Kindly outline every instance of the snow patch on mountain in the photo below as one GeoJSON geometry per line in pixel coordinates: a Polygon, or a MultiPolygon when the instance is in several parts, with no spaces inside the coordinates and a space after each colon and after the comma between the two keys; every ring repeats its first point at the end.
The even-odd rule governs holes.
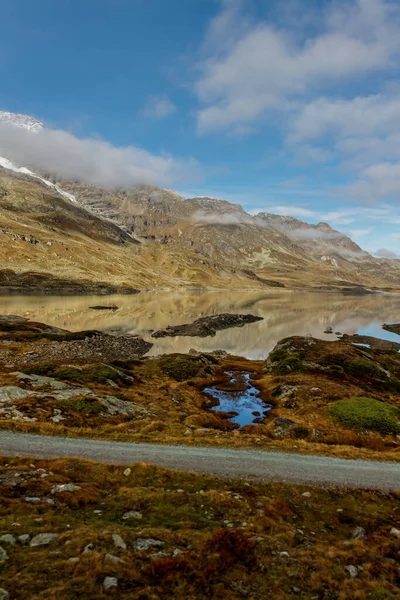
{"type": "Polygon", "coordinates": [[[34,132],[36,132],[43,128],[43,123],[31,116],[4,111],[0,111],[0,121],[11,123],[17,126],[28,130],[34,132]]]}
{"type": "MultiPolygon", "coordinates": [[[[37,175],[26,167],[18,167],[5,157],[0,157],[0,167],[11,171],[29,176],[40,181],[50,188],[57,192],[62,196],[73,202],[77,203],[75,196],[63,190],[58,186],[47,180],[37,175]]],[[[0,122],[6,122],[21,128],[23,128],[33,133],[40,131],[43,127],[43,123],[34,118],[27,115],[12,113],[4,111],[0,111],[0,122]]]]}
{"type": "Polygon", "coordinates": [[[73,195],[68,193],[63,190],[58,186],[47,180],[37,175],[28,169],[24,167],[17,167],[10,161],[4,157],[0,157],[0,167],[11,171],[29,176],[40,181],[50,188],[54,190],[64,197],[71,201],[76,203],[76,199],[73,195]]]}

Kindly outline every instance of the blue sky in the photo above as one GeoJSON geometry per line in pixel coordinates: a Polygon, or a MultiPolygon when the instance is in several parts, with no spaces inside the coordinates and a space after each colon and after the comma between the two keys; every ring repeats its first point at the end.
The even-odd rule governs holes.
{"type": "Polygon", "coordinates": [[[400,256],[400,2],[385,0],[115,0],[0,0],[0,110],[31,114],[47,124],[49,145],[57,134],[57,144],[67,143],[74,148],[76,163],[84,163],[89,152],[96,163],[89,166],[95,183],[115,183],[111,176],[103,182],[104,172],[118,174],[122,183],[133,183],[139,179],[172,188],[188,196],[208,195],[240,203],[250,212],[265,210],[295,216],[311,222],[328,221],[372,253],[382,249],[400,256]]]}

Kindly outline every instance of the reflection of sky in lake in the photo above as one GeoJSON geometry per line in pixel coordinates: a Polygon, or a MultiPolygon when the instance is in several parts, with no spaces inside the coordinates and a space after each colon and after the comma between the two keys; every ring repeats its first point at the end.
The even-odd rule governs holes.
{"type": "Polygon", "coordinates": [[[211,409],[215,411],[222,411],[227,413],[234,412],[239,413],[230,419],[232,422],[237,423],[242,427],[253,422],[258,417],[252,413],[258,411],[262,417],[264,412],[270,410],[271,406],[264,403],[259,396],[259,391],[250,383],[250,374],[242,374],[238,375],[232,372],[226,373],[232,378],[231,381],[234,382],[238,379],[243,380],[247,387],[245,391],[230,391],[220,390],[215,387],[204,388],[203,392],[208,394],[219,401],[218,405],[211,409]]]}
{"type": "Polygon", "coordinates": [[[384,330],[380,324],[376,323],[373,323],[366,327],[363,327],[357,330],[357,334],[364,335],[374,337],[386,340],[400,343],[400,337],[398,334],[384,330]]]}

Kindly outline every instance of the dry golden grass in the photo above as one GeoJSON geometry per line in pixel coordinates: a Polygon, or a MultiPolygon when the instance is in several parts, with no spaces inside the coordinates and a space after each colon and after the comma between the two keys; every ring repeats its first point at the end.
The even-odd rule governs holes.
{"type": "Polygon", "coordinates": [[[398,563],[400,540],[389,531],[394,527],[400,527],[399,494],[289,486],[282,484],[258,484],[169,471],[150,466],[133,465],[128,475],[124,474],[125,467],[107,466],[79,460],[42,461],[29,459],[8,458],[0,460],[0,534],[35,536],[40,533],[55,533],[60,536],[48,546],[32,548],[17,541],[14,546],[0,541],[10,558],[0,565],[1,586],[9,592],[11,598],[65,600],[73,598],[94,599],[108,597],[147,599],[154,598],[280,599],[305,598],[376,600],[399,598],[398,563]],[[164,544],[145,551],[134,550],[137,538],[152,538],[164,544]],[[55,484],[74,483],[81,490],[56,494],[50,492],[55,484]],[[118,577],[118,589],[105,592],[101,584],[106,576],[118,577]],[[127,550],[114,547],[112,534],[119,534],[127,545],[127,550]],[[142,519],[123,520],[122,515],[133,510],[141,513],[142,519]],[[365,537],[356,540],[352,537],[356,526],[365,529],[365,537]],[[105,557],[106,553],[116,556],[125,562],[113,565],[105,557]],[[357,577],[351,578],[346,570],[348,564],[357,567],[357,577]],[[41,502],[32,505],[24,500],[26,496],[43,498],[41,502]],[[94,544],[91,552],[82,553],[87,544],[94,544]],[[46,497],[55,501],[54,506],[45,502],[46,497]],[[160,550],[164,555],[153,557],[160,550]]]}
{"type": "Polygon", "coordinates": [[[204,445],[220,447],[255,448],[330,455],[346,458],[358,458],[399,461],[400,443],[396,435],[384,435],[376,431],[352,429],[336,421],[328,408],[337,400],[355,397],[370,397],[400,407],[400,395],[395,387],[400,385],[400,358],[397,352],[370,351],[371,358],[360,363],[360,350],[349,344],[319,341],[310,345],[305,338],[293,338],[279,346],[270,356],[278,361],[270,369],[264,361],[254,361],[232,356],[219,358],[209,355],[169,355],[162,357],[118,361],[112,366],[97,364],[75,366],[62,364],[62,352],[58,353],[60,365],[40,364],[40,353],[50,341],[46,339],[27,339],[24,331],[19,331],[12,344],[2,344],[1,355],[8,366],[1,369],[0,385],[22,385],[12,371],[17,369],[54,377],[77,386],[90,387],[97,396],[112,395],[135,404],[138,410],[133,415],[104,416],[99,404],[82,399],[59,401],[43,390],[41,399],[29,398],[12,403],[30,422],[11,420],[4,415],[0,421],[0,428],[62,436],[103,438],[124,441],[166,444],[204,445]],[[212,384],[227,391],[244,383],[233,384],[227,374],[230,370],[251,373],[253,385],[258,388],[261,398],[274,407],[261,424],[246,426],[238,430],[225,413],[209,409],[215,404],[202,390],[212,384]],[[284,418],[296,425],[282,435],[277,430],[275,420],[284,418]],[[50,422],[55,409],[60,410],[65,420],[59,423],[50,422]],[[31,360],[32,349],[37,364],[19,364],[31,360]],[[381,369],[390,370],[392,377],[388,379],[381,369]],[[284,394],[287,389],[295,390],[293,397],[284,394]],[[285,368],[288,358],[292,370],[285,368]],[[345,365],[353,368],[346,372],[345,365]]]}

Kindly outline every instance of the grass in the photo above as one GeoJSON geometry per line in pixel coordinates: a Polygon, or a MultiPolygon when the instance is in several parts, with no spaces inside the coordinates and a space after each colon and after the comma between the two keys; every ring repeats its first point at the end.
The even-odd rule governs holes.
{"type": "MultiPolygon", "coordinates": [[[[138,408],[132,416],[116,415],[107,417],[98,405],[78,398],[66,405],[46,394],[40,399],[29,397],[14,404],[15,408],[34,421],[26,422],[12,420],[5,415],[0,420],[0,428],[73,437],[88,437],[121,441],[241,448],[249,448],[329,455],[341,457],[400,461],[400,443],[394,434],[378,429],[355,428],[333,418],[328,408],[341,400],[372,397],[381,402],[400,409],[400,395],[392,385],[400,375],[400,357],[398,353],[368,351],[372,359],[366,360],[354,346],[340,342],[315,341],[311,338],[294,337],[280,343],[270,356],[281,361],[253,361],[231,356],[218,359],[208,355],[173,355],[123,361],[111,364],[63,365],[36,364],[22,370],[50,376],[71,384],[91,388],[96,396],[110,395],[133,403],[138,408]],[[223,412],[211,411],[214,402],[203,393],[204,388],[216,385],[221,389],[231,390],[233,384],[225,373],[231,371],[242,371],[249,374],[262,399],[273,407],[261,424],[247,426],[239,430],[223,412]],[[296,424],[281,440],[275,433],[275,418],[291,419],[296,424]],[[51,421],[60,408],[65,419],[57,423],[51,421]],[[378,372],[380,380],[366,376],[365,361],[369,372],[378,372]],[[295,390],[289,398],[285,398],[285,388],[295,390]],[[292,369],[299,361],[302,365],[298,371],[292,369]],[[390,378],[383,371],[390,373],[390,378]]],[[[21,385],[11,372],[0,372],[0,385],[21,385]]],[[[30,351],[47,342],[35,342],[39,346],[21,344],[20,353],[30,351]]],[[[13,354],[14,365],[18,360],[18,349],[13,354]]]]}
{"type": "Polygon", "coordinates": [[[396,434],[400,433],[400,410],[392,405],[370,398],[356,398],[358,397],[337,401],[330,408],[330,414],[338,421],[344,425],[357,429],[363,429],[377,431],[383,434],[396,434]]]}
{"type": "Polygon", "coordinates": [[[398,596],[398,560],[399,540],[390,534],[391,527],[399,527],[399,494],[357,490],[312,488],[282,484],[222,479],[166,470],[149,465],[132,464],[126,476],[123,467],[72,459],[46,461],[20,458],[0,458],[0,534],[28,534],[32,537],[42,532],[55,533],[60,536],[48,546],[32,548],[27,545],[1,543],[10,558],[0,566],[1,587],[8,591],[12,599],[70,600],[75,597],[88,600],[106,597],[182,600],[187,598],[223,600],[241,598],[293,600],[300,597],[369,600],[395,600],[398,596]],[[143,551],[134,550],[137,538],[160,540],[162,546],[143,551]],[[81,488],[77,491],[52,494],[53,485],[71,482],[81,488]],[[118,589],[110,593],[103,592],[102,583],[107,575],[118,578],[118,589]],[[24,500],[26,496],[54,499],[53,505],[43,502],[31,505],[24,500]],[[127,545],[127,550],[114,547],[112,534],[119,534],[127,545]],[[142,519],[123,520],[122,516],[129,510],[140,511],[142,519]],[[356,526],[366,529],[366,538],[355,540],[351,537],[356,526]],[[352,580],[346,572],[346,565],[356,565],[359,575],[352,580]],[[117,564],[108,562],[105,554],[112,554],[124,561],[117,564]],[[83,554],[84,547],[93,544],[93,550],[83,554]],[[154,557],[160,550],[164,555],[154,557]]]}

